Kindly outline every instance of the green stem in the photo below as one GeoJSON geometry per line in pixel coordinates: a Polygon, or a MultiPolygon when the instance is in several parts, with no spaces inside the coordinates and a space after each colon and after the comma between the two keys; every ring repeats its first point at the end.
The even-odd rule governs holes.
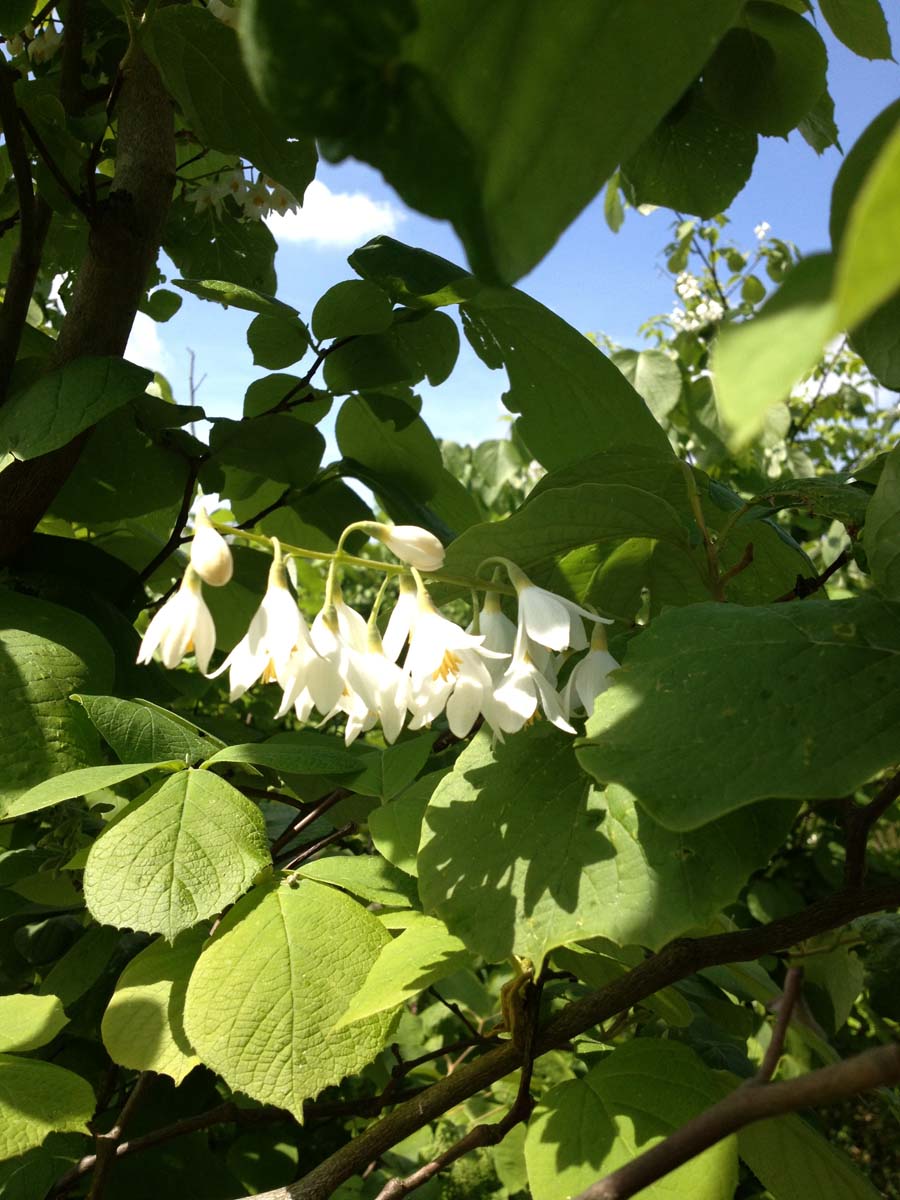
{"type": "MultiPolygon", "coordinates": [[[[342,551],[313,551],[282,542],[282,551],[285,556],[305,559],[313,561],[337,562],[341,565],[380,571],[393,576],[409,573],[409,569],[405,564],[385,562],[349,555],[342,551]]],[[[482,579],[451,575],[440,572],[428,572],[428,582],[440,582],[468,589],[490,590],[509,595],[515,595],[514,587],[482,579]]],[[[271,551],[272,540],[264,535],[248,530],[244,530],[211,519],[212,526],[223,535],[232,535],[271,551]]]]}

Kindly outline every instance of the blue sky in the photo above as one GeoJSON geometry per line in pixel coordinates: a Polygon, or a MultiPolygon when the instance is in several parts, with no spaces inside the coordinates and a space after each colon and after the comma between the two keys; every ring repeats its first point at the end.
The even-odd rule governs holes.
{"type": "MultiPolygon", "coordinates": [[[[582,213],[538,267],[518,285],[581,330],[605,332],[622,344],[639,346],[638,327],[649,316],[670,310],[675,301],[661,252],[670,232],[671,213],[662,209],[644,218],[631,210],[618,235],[608,231],[599,198],[582,213]]],[[[381,231],[464,264],[464,255],[452,228],[406,209],[378,173],[358,162],[320,166],[318,194],[307,199],[307,215],[294,222],[291,239],[280,234],[276,261],[280,297],[295,306],[307,320],[317,298],[333,283],[354,276],[345,259],[355,247],[381,231]]],[[[239,416],[245,387],[266,372],[254,366],[244,335],[252,315],[186,297],[180,312],[160,327],[141,317],[131,344],[132,356],[167,373],[179,401],[187,402],[188,346],[197,354],[197,374],[207,376],[197,397],[210,416],[239,416]]],[[[753,226],[768,220],[774,235],[795,242],[806,253],[826,246],[830,189],[842,159],[833,147],[818,157],[796,132],[788,139],[762,138],[751,181],[730,208],[732,238],[748,248],[754,244],[753,226]]],[[[502,435],[505,425],[500,397],[506,383],[502,372],[491,372],[478,361],[463,340],[459,363],[450,379],[438,389],[423,388],[423,414],[437,436],[470,443],[502,435]]],[[[895,62],[866,62],[838,43],[819,20],[829,51],[829,81],[845,152],[874,116],[900,95],[900,68],[895,62]]],[[[889,21],[895,50],[900,56],[900,8],[891,0],[889,21]]]]}

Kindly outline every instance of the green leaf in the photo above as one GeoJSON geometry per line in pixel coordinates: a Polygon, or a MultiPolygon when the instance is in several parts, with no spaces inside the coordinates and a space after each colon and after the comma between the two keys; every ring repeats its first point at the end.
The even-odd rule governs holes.
{"type": "Polygon", "coordinates": [[[252,352],[254,364],[272,370],[277,370],[291,365],[301,359],[309,347],[309,336],[305,326],[298,320],[285,318],[279,315],[259,314],[252,321],[247,332],[248,345],[252,352]]]}
{"type": "Polygon", "coordinates": [[[851,209],[865,180],[892,134],[900,125],[900,99],[890,104],[872,120],[852,146],[843,161],[835,179],[832,190],[829,223],[829,230],[834,250],[838,250],[843,239],[851,209]]]}
{"type": "Polygon", "coordinates": [[[798,380],[816,365],[829,338],[838,328],[837,310],[831,295],[833,260],[829,255],[815,255],[800,261],[791,271],[779,291],[772,296],[752,320],[722,328],[715,344],[712,368],[717,406],[723,421],[729,426],[731,446],[737,449],[747,444],[764,426],[766,415],[774,403],[784,400],[798,380]]]}
{"type": "Polygon", "coordinates": [[[869,503],[864,535],[864,543],[870,572],[874,581],[883,594],[894,600],[900,599],[900,448],[895,447],[887,457],[876,490],[869,503]]]}
{"type": "Polygon", "coordinates": [[[261,105],[246,72],[235,33],[202,8],[178,7],[158,9],[142,31],[142,44],[162,76],[168,90],[182,108],[188,126],[201,145],[227,153],[239,154],[300,199],[315,174],[317,156],[311,139],[289,140],[273,115],[261,105]]]}
{"type": "Polygon", "coordinates": [[[637,151],[622,164],[622,171],[633,193],[634,205],[653,204],[708,218],[724,211],[749,180],[757,150],[757,134],[732,122],[709,105],[698,87],[689,90],[659,124],[637,151]]]}
{"type": "Polygon", "coordinates": [[[822,13],[836,37],[857,54],[868,59],[892,59],[891,40],[885,15],[879,0],[819,0],[822,13]]]}
{"type": "Polygon", "coordinates": [[[377,855],[342,855],[321,858],[301,866],[296,870],[300,876],[336,886],[368,901],[396,907],[418,906],[418,900],[415,885],[408,876],[377,855]]]}
{"type": "Polygon", "coordinates": [[[623,783],[655,820],[672,830],[692,830],[751,802],[769,797],[814,799],[849,794],[896,759],[896,722],[900,716],[900,608],[869,598],[833,602],[817,600],[755,608],[706,603],[664,613],[631,643],[624,665],[587,724],[589,737],[578,751],[580,761],[599,781],[623,783]]]}
{"type": "Polygon", "coordinates": [[[399,383],[416,384],[426,377],[433,387],[444,382],[451,372],[459,351],[459,337],[456,325],[448,315],[436,311],[402,310],[394,312],[394,324],[385,333],[356,336],[346,341],[326,358],[323,371],[324,382],[331,391],[337,394],[376,389],[399,383]]]}
{"type": "Polygon", "coordinates": [[[425,731],[378,751],[374,751],[361,760],[357,759],[357,765],[364,765],[364,771],[353,780],[354,791],[379,797],[383,800],[390,800],[411,784],[427,761],[436,736],[433,731],[425,731]]]}
{"type": "Polygon", "coordinates": [[[262,221],[219,220],[212,210],[196,213],[188,205],[187,201],[176,198],[172,203],[164,233],[163,248],[187,281],[203,281],[228,282],[271,298],[277,287],[274,259],[277,243],[267,225],[262,221]]]}
{"type": "Polygon", "coordinates": [[[274,413],[244,421],[219,418],[214,421],[210,435],[210,447],[217,462],[300,488],[310,482],[319,466],[325,445],[324,439],[319,431],[305,422],[297,420],[287,413],[274,413]]]}
{"type": "Polygon", "coordinates": [[[900,236],[900,128],[896,128],[888,137],[858,192],[849,213],[836,269],[834,289],[839,321],[842,327],[853,328],[872,313],[900,287],[900,256],[884,252],[884,247],[896,245],[900,236]]]}
{"type": "Polygon", "coordinates": [[[48,971],[41,982],[40,994],[56,996],[66,1008],[72,1005],[92,987],[108,967],[118,947],[121,934],[111,927],[93,924],[85,932],[48,971]]]}
{"type": "Polygon", "coordinates": [[[346,12],[341,22],[322,20],[313,4],[255,0],[244,13],[248,69],[269,106],[302,129],[329,134],[328,155],[361,157],[381,171],[407,204],[434,217],[452,220],[477,275],[495,282],[511,282],[532,269],[623,160],[641,144],[701,70],[710,49],[739,13],[737,0],[674,0],[662,9],[650,0],[638,0],[624,8],[612,0],[578,2],[561,9],[535,6],[524,14],[517,0],[499,0],[486,10],[479,0],[441,0],[420,7],[418,28],[401,42],[414,23],[415,11],[410,4],[380,4],[346,12]],[[342,62],[342,82],[321,82],[324,64],[342,62]],[[566,187],[560,187],[561,164],[566,163],[566,187]],[[604,114],[600,127],[588,114],[604,114]]]}
{"type": "Polygon", "coordinates": [[[163,762],[170,760],[193,763],[208,756],[224,746],[220,740],[187,720],[146,700],[124,700],[114,696],[74,694],[71,698],[81,705],[95,727],[122,763],[163,762]]]}
{"type": "Polygon", "coordinates": [[[355,335],[383,333],[390,328],[393,318],[391,298],[382,288],[366,280],[345,280],[330,287],[317,302],[312,312],[311,325],[316,339],[341,338],[355,335]]]}
{"type": "Polygon", "coordinates": [[[185,1009],[185,1029],[201,1060],[224,1077],[228,1085],[260,1101],[285,1107],[301,1121],[303,1101],[365,1068],[384,1047],[391,1025],[390,1015],[379,1015],[340,1032],[334,1026],[390,937],[380,922],[358,903],[332,888],[306,879],[294,888],[274,880],[240,900],[224,918],[191,975],[185,1009]]]}
{"type": "Polygon", "coordinates": [[[206,279],[176,279],[171,281],[178,287],[199,297],[210,301],[263,315],[286,318],[297,315],[296,310],[277,298],[226,280],[206,279]]]}
{"type": "Polygon", "coordinates": [[[463,268],[429,251],[412,247],[387,236],[382,235],[372,239],[349,256],[348,262],[360,276],[379,285],[395,301],[411,307],[439,307],[458,303],[470,299],[481,287],[477,279],[463,268]]]}
{"type": "Polygon", "coordinates": [[[617,233],[624,223],[625,217],[625,209],[621,194],[621,173],[617,171],[612,175],[607,183],[604,195],[604,217],[608,226],[613,233],[617,233]]]}
{"type": "Polygon", "coordinates": [[[330,746],[323,737],[322,744],[311,744],[300,736],[294,745],[286,741],[254,743],[227,747],[218,751],[202,765],[206,767],[221,763],[246,763],[290,774],[320,774],[324,775],[358,773],[362,766],[360,758],[346,750],[334,739],[327,739],[335,744],[330,746]]]}
{"type": "Polygon", "coordinates": [[[881,1195],[843,1152],[832,1141],[818,1133],[800,1116],[790,1114],[774,1119],[754,1123],[738,1132],[738,1147],[740,1156],[748,1165],[774,1200],[877,1200],[881,1195]]]}
{"type": "Polygon", "coordinates": [[[0,997],[0,1052],[33,1050],[49,1043],[68,1022],[60,1000],[53,995],[17,994],[0,997]]]}
{"type": "MultiPolygon", "coordinates": [[[[547,1092],[529,1122],[525,1150],[529,1184],[534,1200],[567,1200],[600,1178],[623,1166],[719,1099],[721,1092],[714,1075],[689,1048],[674,1042],[641,1037],[619,1047],[581,1078],[565,1081],[547,1092]]],[[[692,1200],[731,1200],[737,1180],[736,1139],[731,1136],[642,1191],[647,1200],[660,1200],[674,1196],[690,1196],[692,1200]]]]}
{"type": "Polygon", "coordinates": [[[766,490],[749,501],[752,506],[745,519],[739,519],[735,528],[743,528],[748,522],[787,508],[792,508],[839,521],[846,526],[851,535],[856,537],[866,521],[870,500],[870,493],[860,487],[840,482],[841,477],[816,476],[811,478],[785,479],[773,484],[770,490],[766,490]]]}
{"type": "Polygon", "coordinates": [[[0,14],[0,34],[6,37],[10,37],[22,31],[32,18],[34,11],[34,0],[7,0],[0,14]]]}
{"type": "Polygon", "coordinates": [[[647,404],[656,419],[661,420],[676,407],[681,397],[683,384],[681,372],[676,362],[666,354],[657,350],[634,351],[626,349],[615,353],[611,356],[612,361],[647,404]]]}
{"type": "Polygon", "coordinates": [[[80,433],[143,392],[152,379],[152,372],[119,358],[82,357],[43,375],[23,391],[12,395],[0,414],[0,457],[7,453],[20,460],[35,458],[67,444],[80,433]]]}
{"type": "Polygon", "coordinates": [[[376,848],[382,856],[399,869],[411,875],[417,875],[416,861],[425,809],[438,783],[446,773],[445,769],[430,773],[420,778],[397,797],[372,811],[368,816],[369,831],[376,848]]]}
{"type": "Polygon", "coordinates": [[[78,613],[35,597],[0,591],[0,693],[3,697],[3,720],[0,732],[0,815],[9,802],[32,786],[62,772],[80,768],[99,758],[99,740],[82,710],[67,699],[74,690],[104,690],[112,684],[115,667],[110,647],[94,625],[78,613]]]}
{"type": "Polygon", "coordinates": [[[343,404],[338,414],[335,431],[341,453],[371,471],[380,479],[399,485],[417,499],[428,499],[434,492],[436,480],[443,468],[439,446],[424,421],[406,401],[384,395],[350,396],[343,404]]]}
{"type": "Polygon", "coordinates": [[[384,947],[346,1011],[337,1023],[338,1029],[383,1012],[391,1012],[439,980],[445,978],[470,965],[471,956],[463,943],[449,933],[441,922],[427,917],[417,922],[384,947]]]}
{"type": "Polygon", "coordinates": [[[101,789],[108,788],[137,776],[161,770],[178,770],[184,763],[176,761],[154,761],[81,768],[48,779],[20,795],[9,803],[3,813],[3,818],[8,819],[52,807],[66,800],[88,795],[101,789]]]}
{"type": "Polygon", "coordinates": [[[841,150],[839,131],[834,118],[835,108],[833,99],[826,88],[814,106],[798,124],[797,129],[808,144],[820,155],[833,146],[841,150]]]}
{"type": "Polygon", "coordinates": [[[257,874],[270,863],[264,820],[258,808],[212,772],[189,769],[174,775],[133,803],[92,845],[84,871],[85,902],[97,921],[135,930],[162,934],[171,941],[180,932],[221,911],[250,886],[257,874]]]}
{"type": "Polygon", "coordinates": [[[183,932],[172,944],[160,937],[133,958],[120,976],[102,1019],[102,1041],[113,1062],[131,1069],[166,1074],[178,1085],[199,1062],[188,1041],[184,1029],[184,1006],[189,978],[209,933],[205,928],[183,932]]]}
{"type": "Polygon", "coordinates": [[[462,307],[464,328],[471,342],[489,366],[505,365],[510,387],[503,399],[508,410],[522,414],[516,426],[533,457],[550,470],[597,452],[631,445],[649,447],[667,456],[672,454],[668,439],[643,401],[612,363],[580,333],[539,303],[516,289],[484,289],[462,307]]]}
{"type": "Polygon", "coordinates": [[[90,1085],[79,1075],[51,1063],[0,1055],[0,1160],[9,1159],[43,1143],[48,1134],[55,1132],[70,1132],[87,1133],[86,1124],[94,1111],[95,1097],[90,1085]]]}
{"type": "Polygon", "coordinates": [[[786,136],[813,108],[826,88],[827,55],[824,43],[812,24],[803,17],[778,5],[758,0],[751,0],[743,9],[740,23],[726,33],[703,71],[703,91],[705,96],[722,115],[754,132],[771,136],[786,136]]]}
{"type": "Polygon", "coordinates": [[[150,293],[140,307],[140,311],[145,313],[158,323],[164,323],[171,319],[179,310],[182,304],[182,297],[175,293],[166,289],[160,288],[150,293]]]}

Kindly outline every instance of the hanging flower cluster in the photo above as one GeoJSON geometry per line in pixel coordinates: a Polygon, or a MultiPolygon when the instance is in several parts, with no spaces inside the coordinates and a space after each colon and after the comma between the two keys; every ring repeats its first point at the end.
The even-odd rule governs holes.
{"type": "Polygon", "coordinates": [[[245,219],[260,220],[273,213],[284,214],[297,211],[299,204],[295,196],[275,181],[261,175],[254,181],[248,181],[241,167],[218,174],[212,181],[191,188],[190,197],[196,212],[210,211],[221,212],[224,200],[231,195],[245,219]]]}
{"type": "MultiPolygon", "coordinates": [[[[240,697],[258,682],[278,684],[282,691],[279,717],[293,709],[299,721],[344,719],[347,744],[379,723],[387,743],[393,743],[404,727],[421,730],[445,714],[451,732],[464,738],[481,717],[497,738],[516,732],[540,714],[565,732],[576,733],[569,719],[578,712],[590,714],[618,664],[607,649],[602,617],[533,583],[514,563],[498,558],[517,595],[518,622],[503,613],[498,592],[489,588],[466,630],[438,611],[421,574],[441,569],[445,552],[439,540],[422,528],[360,521],[346,529],[330,565],[323,608],[308,626],[291,591],[281,546],[275,538],[266,592],[244,636],[210,677],[228,674],[231,701],[240,697]],[[344,601],[337,575],[343,541],[351,530],[361,530],[380,541],[410,569],[400,577],[399,597],[381,634],[377,621],[387,577],[368,622],[344,601]],[[585,650],[560,691],[558,675],[569,655],[585,650]]],[[[202,585],[223,586],[232,576],[230,547],[202,508],[197,514],[188,567],[178,590],[151,619],[141,644],[137,662],[146,663],[157,653],[166,667],[173,668],[192,650],[203,673],[208,673],[216,638],[212,617],[202,597],[202,585]]]]}

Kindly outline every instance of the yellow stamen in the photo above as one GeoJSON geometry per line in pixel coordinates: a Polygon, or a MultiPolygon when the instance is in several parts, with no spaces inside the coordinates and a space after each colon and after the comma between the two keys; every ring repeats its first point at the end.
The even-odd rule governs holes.
{"type": "Polygon", "coordinates": [[[440,666],[432,673],[432,678],[435,682],[439,676],[446,682],[452,674],[454,677],[459,671],[461,665],[461,661],[460,657],[449,650],[445,650],[440,666]]]}
{"type": "Polygon", "coordinates": [[[268,683],[275,682],[277,678],[276,668],[273,660],[270,656],[262,674],[262,683],[268,683]]]}

